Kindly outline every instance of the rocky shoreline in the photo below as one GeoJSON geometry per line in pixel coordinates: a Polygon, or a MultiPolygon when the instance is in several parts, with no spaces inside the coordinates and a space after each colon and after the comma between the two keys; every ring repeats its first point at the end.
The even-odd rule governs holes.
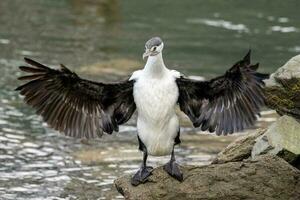
{"type": "Polygon", "coordinates": [[[300,172],[282,159],[275,156],[266,155],[254,160],[245,160],[237,162],[229,162],[221,164],[214,164],[200,167],[190,166],[184,166],[181,168],[185,174],[183,183],[181,183],[171,178],[160,168],[155,169],[148,183],[136,187],[132,187],[129,182],[130,176],[126,176],[116,180],[115,184],[119,192],[127,199],[138,199],[142,200],[151,199],[238,199],[300,199],[300,172]]]}
{"type": "Polygon", "coordinates": [[[161,167],[154,169],[153,174],[147,183],[135,187],[131,186],[129,174],[115,180],[115,185],[118,191],[127,199],[223,199],[300,199],[300,125],[299,121],[300,117],[300,55],[293,58],[271,75],[270,79],[266,81],[266,105],[277,112],[281,117],[266,129],[258,129],[250,133],[243,137],[239,138],[218,154],[217,158],[209,165],[203,166],[182,166],[181,168],[184,173],[184,181],[181,183],[175,180],[166,174],[161,167]]]}

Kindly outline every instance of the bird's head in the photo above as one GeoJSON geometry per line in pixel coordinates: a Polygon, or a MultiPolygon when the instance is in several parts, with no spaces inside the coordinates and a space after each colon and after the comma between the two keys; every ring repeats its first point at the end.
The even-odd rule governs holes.
{"type": "Polygon", "coordinates": [[[150,39],[145,43],[145,51],[143,55],[143,59],[144,59],[150,56],[155,56],[162,52],[164,45],[160,37],[154,37],[150,39]]]}

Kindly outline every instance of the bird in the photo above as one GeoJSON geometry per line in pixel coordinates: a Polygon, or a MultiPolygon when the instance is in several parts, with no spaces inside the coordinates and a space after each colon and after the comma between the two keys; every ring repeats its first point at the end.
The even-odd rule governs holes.
{"type": "Polygon", "coordinates": [[[29,74],[17,78],[26,82],[15,89],[24,97],[24,101],[35,109],[37,114],[42,116],[43,120],[51,127],[68,136],[79,138],[94,138],[101,137],[104,133],[109,134],[119,131],[119,125],[126,123],[132,116],[137,111],[137,133],[138,149],[144,153],[141,166],[131,178],[131,185],[136,186],[147,182],[153,171],[153,167],[147,165],[148,155],[157,156],[170,155],[170,160],[162,167],[168,174],[179,181],[183,182],[183,174],[176,160],[174,150],[175,146],[181,143],[179,119],[176,112],[177,107],[188,116],[194,127],[198,127],[203,131],[214,132],[218,135],[226,135],[241,131],[252,126],[260,115],[261,108],[265,105],[264,88],[264,79],[268,78],[268,74],[256,72],[260,63],[250,64],[251,49],[242,59],[237,62],[222,75],[210,80],[198,80],[192,79],[177,71],[167,68],[164,63],[163,56],[164,43],[160,37],[154,37],[145,42],[145,51],[142,57],[147,60],[144,68],[133,72],[128,78],[118,82],[106,83],[87,80],[82,78],[62,64],[57,68],[52,68],[26,57],[24,59],[28,65],[20,66],[20,70],[29,74]]]}

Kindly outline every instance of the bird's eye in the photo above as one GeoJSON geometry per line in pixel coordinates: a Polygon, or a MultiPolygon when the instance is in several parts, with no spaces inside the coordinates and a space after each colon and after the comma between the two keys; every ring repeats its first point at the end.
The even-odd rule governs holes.
{"type": "Polygon", "coordinates": [[[157,47],[156,46],[152,48],[152,51],[155,51],[157,47]]]}

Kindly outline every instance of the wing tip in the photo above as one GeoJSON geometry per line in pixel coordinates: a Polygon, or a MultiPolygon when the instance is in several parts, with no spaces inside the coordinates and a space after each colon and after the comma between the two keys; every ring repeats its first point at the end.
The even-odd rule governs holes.
{"type": "Polygon", "coordinates": [[[13,90],[15,91],[20,91],[22,86],[18,86],[18,87],[13,90]]]}
{"type": "Polygon", "coordinates": [[[48,70],[50,68],[46,66],[30,58],[26,57],[24,57],[24,61],[28,64],[29,64],[38,68],[40,68],[48,70]]]}
{"type": "Polygon", "coordinates": [[[30,63],[34,62],[31,58],[25,57],[24,56],[24,61],[29,64],[32,64],[30,63]]]}
{"type": "Polygon", "coordinates": [[[250,64],[251,54],[251,50],[250,47],[246,55],[244,56],[243,61],[247,63],[249,65],[250,64]]]}

